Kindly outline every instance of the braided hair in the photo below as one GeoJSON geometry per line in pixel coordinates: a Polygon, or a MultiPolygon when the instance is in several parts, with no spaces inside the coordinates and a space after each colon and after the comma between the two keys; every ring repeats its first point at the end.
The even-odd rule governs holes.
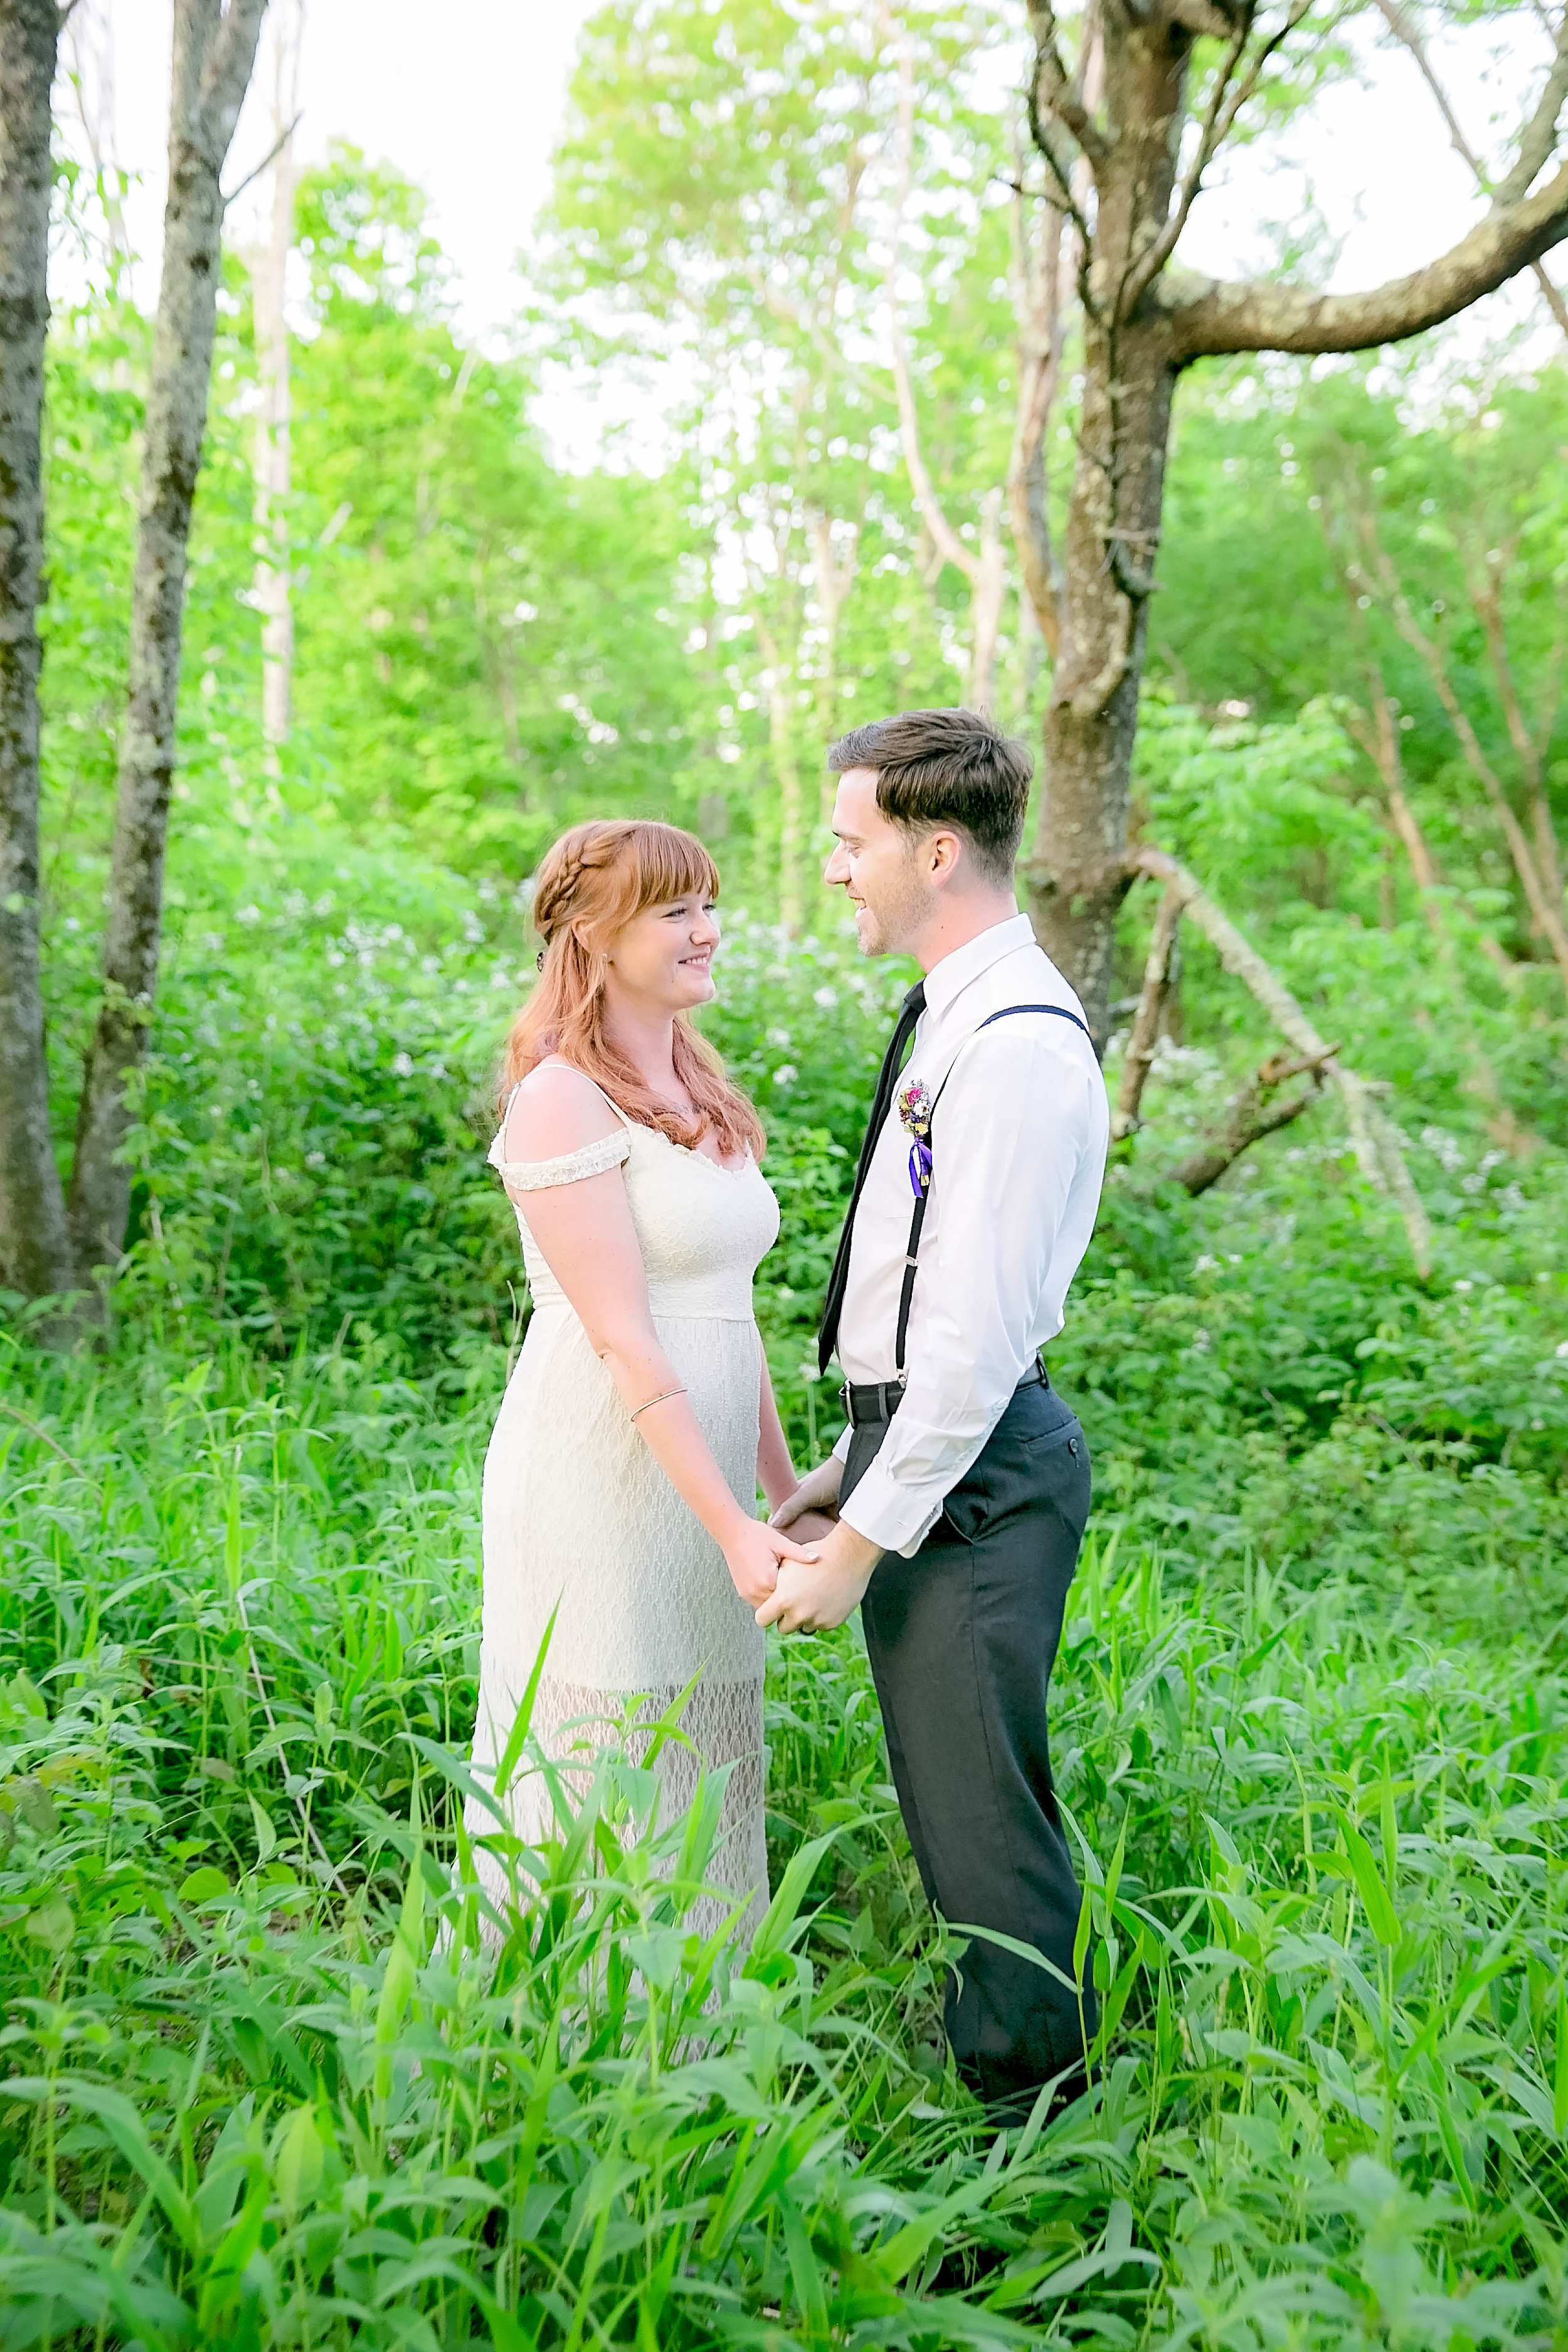
{"type": "Polygon", "coordinates": [[[718,1055],[681,1013],[675,1017],[673,1048],[675,1073],[695,1108],[689,1113],[654,1096],[639,1071],[606,1035],[605,1023],[605,954],[616,933],[643,908],[700,892],[717,896],[719,874],[706,847],[691,834],[653,820],[591,820],[570,829],[549,850],[536,873],[532,906],[534,924],[543,941],[538,982],[509,1034],[500,1074],[499,1106],[540,1061],[557,1055],[597,1083],[634,1123],[656,1129],[673,1142],[691,1150],[710,1131],[727,1160],[749,1150],[760,1160],[765,1139],[754,1108],[726,1076],[718,1055]]]}

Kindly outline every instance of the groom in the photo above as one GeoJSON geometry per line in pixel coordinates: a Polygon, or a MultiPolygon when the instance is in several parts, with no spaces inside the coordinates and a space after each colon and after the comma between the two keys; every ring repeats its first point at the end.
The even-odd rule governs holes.
{"type": "Polygon", "coordinates": [[[847,889],[863,952],[911,956],[926,977],[906,998],[879,1078],[820,1329],[821,1365],[838,1352],[848,1424],[836,1450],[773,1515],[778,1527],[828,1520],[816,1565],[785,1562],[758,1622],[804,1633],[842,1623],[858,1601],[901,1809],[928,1897],[955,1928],[988,1927],[1044,1955],[1060,1974],[974,1935],[946,2000],[946,2025],[960,2071],[986,2103],[1015,2112],[1046,2081],[1081,2089],[1094,1993],[1071,1986],[1079,1899],[1049,1771],[1046,1696],[1091,1492],[1088,1448],[1076,1417],[1050,1386],[1037,1351],[1062,1328],[1064,1297],[1094,1229],[1109,1138],[1106,1091],[1079,1002],[1016,908],[1013,880],[1033,764],[1023,748],[964,709],[910,711],[852,730],[828,752],[838,780],[827,880],[847,889]]]}

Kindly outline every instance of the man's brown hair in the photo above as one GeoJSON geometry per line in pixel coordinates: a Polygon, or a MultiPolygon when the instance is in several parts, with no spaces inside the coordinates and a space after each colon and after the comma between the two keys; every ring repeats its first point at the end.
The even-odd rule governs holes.
{"type": "Polygon", "coordinates": [[[876,803],[889,820],[914,832],[951,827],[967,839],[978,868],[992,881],[1010,881],[1025,821],[1034,759],[1023,744],[1004,735],[981,715],[962,707],[908,711],[856,728],[831,746],[826,763],[835,773],[863,767],[877,771],[876,803]]]}

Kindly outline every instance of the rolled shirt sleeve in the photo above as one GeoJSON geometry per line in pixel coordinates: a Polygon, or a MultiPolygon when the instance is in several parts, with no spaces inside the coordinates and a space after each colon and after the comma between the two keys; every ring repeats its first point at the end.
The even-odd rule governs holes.
{"type": "Polygon", "coordinates": [[[884,1549],[912,1557],[941,1514],[944,1501],[979,1455],[1043,1339],[1060,1328],[1059,1307],[1042,1334],[1042,1307],[1069,1190],[1094,1133],[1090,1088],[1103,1084],[1070,1044],[1064,1048],[1020,1020],[998,1024],[962,1047],[940,1099],[932,1129],[934,1171],[915,1281],[921,1309],[919,1352],[912,1322],[904,1394],[878,1454],[840,1513],[845,1521],[884,1549]]]}

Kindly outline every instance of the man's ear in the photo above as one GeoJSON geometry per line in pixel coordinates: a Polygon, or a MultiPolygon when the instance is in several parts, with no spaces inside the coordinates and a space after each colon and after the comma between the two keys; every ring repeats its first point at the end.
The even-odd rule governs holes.
{"type": "Polygon", "coordinates": [[[934,887],[948,887],[959,872],[962,864],[963,845],[960,836],[952,831],[940,830],[929,836],[925,848],[928,877],[934,887]]]}

